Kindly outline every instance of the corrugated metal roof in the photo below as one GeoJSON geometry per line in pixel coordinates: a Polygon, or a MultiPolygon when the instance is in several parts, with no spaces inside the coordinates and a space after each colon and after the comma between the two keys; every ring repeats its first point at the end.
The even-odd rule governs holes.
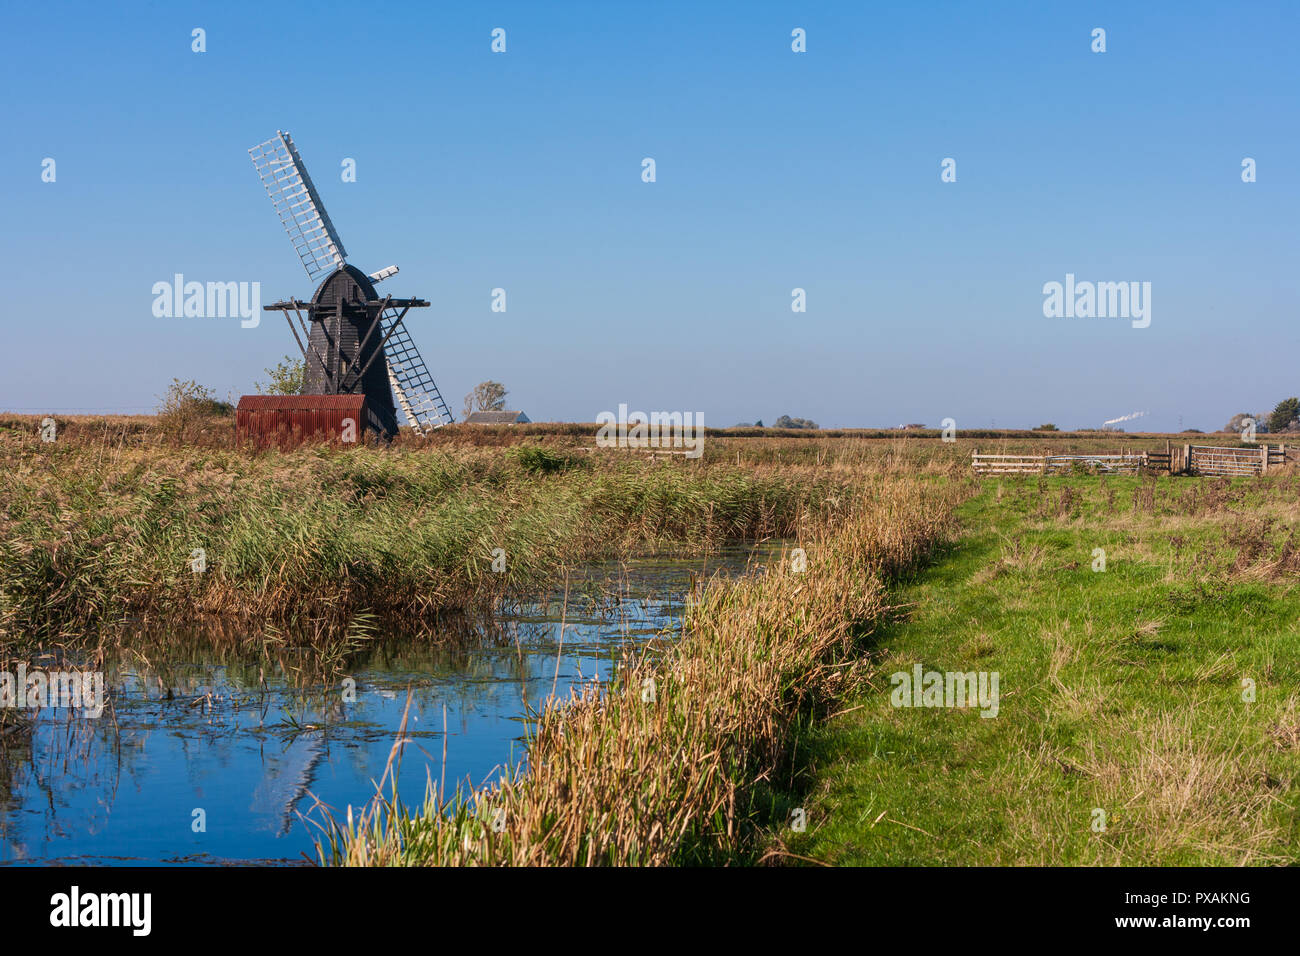
{"type": "Polygon", "coordinates": [[[365,396],[360,394],[348,395],[247,395],[241,397],[236,410],[294,410],[335,409],[359,411],[365,401],[365,396]]]}
{"type": "Polygon", "coordinates": [[[367,420],[367,404],[365,395],[340,395],[242,396],[236,410],[236,434],[238,443],[262,447],[273,445],[286,449],[304,441],[360,441],[366,432],[375,430],[375,426],[367,420]]]}
{"type": "Polygon", "coordinates": [[[465,423],[474,424],[530,423],[530,419],[523,413],[518,411],[475,411],[465,419],[465,423]]]}

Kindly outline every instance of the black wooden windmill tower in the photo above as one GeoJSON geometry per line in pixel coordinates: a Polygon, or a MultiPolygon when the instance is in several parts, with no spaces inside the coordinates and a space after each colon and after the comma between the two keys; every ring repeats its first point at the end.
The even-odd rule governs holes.
{"type": "MultiPolygon", "coordinates": [[[[322,280],[308,303],[294,298],[263,307],[268,311],[281,311],[305,357],[303,396],[365,396],[366,428],[387,437],[397,434],[397,406],[401,409],[408,425],[423,435],[454,420],[403,322],[410,309],[430,306],[422,299],[379,296],[374,286],[399,272],[395,265],[368,275],[346,262],[347,255],[288,132],[278,131],[275,137],[249,150],[251,158],[302,263],[312,281],[322,280]]],[[[323,408],[339,403],[319,402],[323,408]]]]}

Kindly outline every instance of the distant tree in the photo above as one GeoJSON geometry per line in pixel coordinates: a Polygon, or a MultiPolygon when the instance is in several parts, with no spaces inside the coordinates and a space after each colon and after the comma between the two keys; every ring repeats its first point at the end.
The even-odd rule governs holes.
{"type": "Polygon", "coordinates": [[[267,383],[255,382],[254,387],[258,394],[281,395],[296,395],[302,392],[305,364],[302,358],[295,359],[287,354],[282,361],[277,363],[275,367],[263,369],[269,379],[267,383]]]}
{"type": "Polygon", "coordinates": [[[765,427],[761,419],[755,423],[754,427],[761,428],[765,427]]]}
{"type": "Polygon", "coordinates": [[[1279,402],[1268,418],[1268,430],[1273,433],[1294,430],[1300,422],[1296,422],[1300,417],[1300,398],[1292,397],[1279,402]]]}
{"type": "Polygon", "coordinates": [[[810,420],[801,418],[796,418],[786,415],[782,415],[774,422],[774,427],[784,429],[817,429],[819,426],[814,422],[810,420]]]}
{"type": "Polygon", "coordinates": [[[489,380],[476,385],[472,391],[465,396],[463,417],[467,417],[474,411],[500,411],[505,409],[505,399],[508,391],[501,383],[489,380]]]}
{"type": "Polygon", "coordinates": [[[1058,427],[1053,423],[1044,423],[1031,430],[1038,431],[1047,431],[1052,432],[1059,431],[1058,427]]]}
{"type": "Polygon", "coordinates": [[[1269,431],[1268,421],[1266,417],[1259,414],[1242,412],[1235,414],[1221,431],[1240,435],[1243,430],[1247,419],[1255,421],[1257,432],[1265,433],[1269,431]]]}

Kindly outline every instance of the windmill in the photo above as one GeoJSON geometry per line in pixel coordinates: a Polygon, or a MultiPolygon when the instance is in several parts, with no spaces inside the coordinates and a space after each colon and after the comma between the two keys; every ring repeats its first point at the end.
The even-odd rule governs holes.
{"type": "MultiPolygon", "coordinates": [[[[364,396],[368,428],[389,437],[397,433],[396,407],[400,407],[409,426],[422,435],[453,421],[452,415],[403,322],[409,309],[429,306],[429,301],[379,296],[374,287],[400,271],[393,265],[368,275],[346,262],[347,255],[288,131],[278,131],[275,137],[250,149],[249,154],[281,222],[312,282],[321,281],[309,303],[294,298],[263,307],[283,314],[303,354],[305,365],[302,395],[364,396]]],[[[323,400],[320,408],[343,407],[323,400]]]]}

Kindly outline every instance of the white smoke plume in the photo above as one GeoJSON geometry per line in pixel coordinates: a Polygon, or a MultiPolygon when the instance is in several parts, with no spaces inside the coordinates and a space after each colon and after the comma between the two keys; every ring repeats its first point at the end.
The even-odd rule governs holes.
{"type": "Polygon", "coordinates": [[[1122,416],[1121,417],[1103,422],[1103,427],[1132,420],[1148,415],[1150,412],[1135,412],[1128,415],[1122,416]]]}

